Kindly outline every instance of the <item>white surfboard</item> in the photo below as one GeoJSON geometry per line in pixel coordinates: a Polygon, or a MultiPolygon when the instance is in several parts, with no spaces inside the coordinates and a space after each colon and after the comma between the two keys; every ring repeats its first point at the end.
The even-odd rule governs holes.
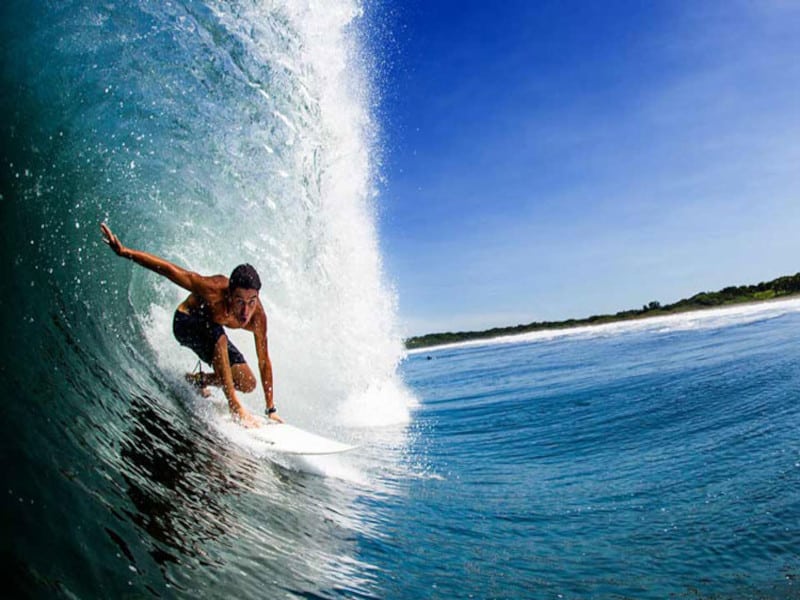
{"type": "Polygon", "coordinates": [[[268,444],[271,451],[288,454],[307,455],[320,455],[341,453],[355,449],[356,446],[348,445],[304,430],[289,424],[262,419],[262,427],[247,430],[255,438],[268,444]]]}

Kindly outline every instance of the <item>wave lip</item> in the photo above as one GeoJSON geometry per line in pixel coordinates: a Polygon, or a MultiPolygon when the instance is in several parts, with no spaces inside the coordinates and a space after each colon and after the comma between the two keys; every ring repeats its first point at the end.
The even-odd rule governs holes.
{"type": "MultiPolygon", "coordinates": [[[[378,125],[371,112],[374,92],[361,30],[365,26],[361,3],[344,1],[318,7],[304,2],[281,2],[268,6],[148,6],[147,19],[161,27],[179,23],[160,49],[168,59],[146,64],[153,76],[131,86],[171,125],[154,134],[153,142],[165,156],[166,173],[143,168],[147,157],[137,158],[125,181],[130,195],[149,187],[126,211],[125,226],[114,229],[127,244],[161,255],[202,274],[229,273],[236,264],[250,262],[259,270],[264,285],[261,296],[270,320],[270,351],[276,379],[276,398],[283,416],[311,428],[332,417],[358,426],[407,422],[414,399],[396,372],[404,351],[396,322],[396,300],[383,272],[375,220],[378,125]],[[159,75],[174,77],[172,63],[184,64],[188,79],[183,81],[186,99],[160,95],[152,85],[159,75]]],[[[133,272],[129,293],[147,338],[163,369],[186,371],[195,360],[170,338],[171,311],[186,293],[143,272],[133,272]]],[[[229,334],[252,366],[255,362],[252,337],[232,330],[229,334]]],[[[110,206],[108,219],[113,226],[123,215],[110,206]]],[[[125,96],[121,79],[105,86],[125,96]]]]}

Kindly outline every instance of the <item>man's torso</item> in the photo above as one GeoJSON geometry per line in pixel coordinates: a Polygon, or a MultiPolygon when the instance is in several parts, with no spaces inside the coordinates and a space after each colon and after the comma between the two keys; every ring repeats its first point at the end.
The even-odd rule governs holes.
{"type": "MultiPolygon", "coordinates": [[[[250,319],[249,323],[243,327],[229,310],[227,300],[228,278],[221,275],[204,277],[200,289],[192,292],[176,309],[187,314],[205,313],[210,320],[222,326],[234,329],[242,328],[252,332],[255,319],[250,319]]],[[[259,303],[258,311],[263,313],[263,309],[259,303]]]]}

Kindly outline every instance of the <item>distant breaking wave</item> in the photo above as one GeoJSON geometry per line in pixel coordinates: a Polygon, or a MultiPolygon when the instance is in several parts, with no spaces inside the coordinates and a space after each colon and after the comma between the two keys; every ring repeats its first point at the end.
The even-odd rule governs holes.
{"type": "Polygon", "coordinates": [[[508,335],[485,339],[467,341],[409,350],[409,354],[431,353],[436,351],[458,347],[480,346],[536,342],[568,337],[602,337],[634,332],[645,332],[664,333],[696,329],[712,329],[753,322],[778,317],[785,314],[800,312],[800,298],[788,299],[679,313],[675,314],[635,319],[603,324],[537,331],[514,335],[508,335]]]}

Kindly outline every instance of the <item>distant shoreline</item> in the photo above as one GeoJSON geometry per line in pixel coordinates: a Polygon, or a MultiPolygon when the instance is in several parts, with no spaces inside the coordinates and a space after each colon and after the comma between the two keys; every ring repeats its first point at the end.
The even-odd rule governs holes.
{"type": "Polygon", "coordinates": [[[477,340],[486,340],[535,332],[560,330],[588,326],[630,321],[738,305],[760,303],[786,299],[800,295],[800,273],[753,285],[730,287],[714,292],[701,292],[689,298],[664,306],[655,300],[639,309],[621,311],[615,314],[594,315],[586,318],[547,322],[536,322],[506,327],[499,327],[481,331],[443,332],[411,337],[405,340],[406,349],[412,350],[477,340]]]}

